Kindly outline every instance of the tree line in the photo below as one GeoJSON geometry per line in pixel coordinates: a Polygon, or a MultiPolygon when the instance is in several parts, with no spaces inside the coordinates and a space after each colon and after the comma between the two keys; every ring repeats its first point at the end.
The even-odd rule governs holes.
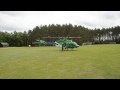
{"type": "Polygon", "coordinates": [[[48,24],[50,25],[45,25],[37,26],[31,30],[28,30],[28,32],[24,31],[25,32],[19,32],[15,31],[11,33],[5,32],[0,32],[0,42],[8,42],[10,46],[28,46],[30,43],[32,46],[32,42],[37,41],[35,40],[39,38],[48,42],[53,42],[59,39],[60,38],[51,38],[54,37],[68,37],[66,38],[73,37],[81,37],[79,38],[73,38],[71,39],[81,45],[82,43],[87,42],[93,42],[95,44],[106,44],[112,42],[120,43],[120,26],[111,27],[107,28],[97,29],[98,28],[93,29],[90,29],[80,25],[64,24],[63,25],[57,24],[48,24]],[[43,38],[46,37],[48,38],[43,38]]]}

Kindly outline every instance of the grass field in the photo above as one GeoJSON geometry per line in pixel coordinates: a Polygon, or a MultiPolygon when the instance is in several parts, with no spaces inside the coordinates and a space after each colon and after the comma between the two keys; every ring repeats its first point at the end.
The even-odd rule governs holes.
{"type": "Polygon", "coordinates": [[[118,44],[109,44],[104,45],[98,45],[80,46],[79,48],[72,50],[65,51],[61,51],[61,49],[56,47],[30,47],[32,48],[24,47],[14,47],[4,48],[0,48],[0,78],[3,79],[120,79],[120,45],[118,44]]]}

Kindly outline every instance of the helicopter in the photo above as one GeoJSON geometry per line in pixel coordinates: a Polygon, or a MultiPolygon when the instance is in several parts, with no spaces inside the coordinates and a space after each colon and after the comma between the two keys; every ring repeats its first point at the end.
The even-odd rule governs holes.
{"type": "Polygon", "coordinates": [[[41,39],[39,38],[35,41],[38,41],[38,45],[41,46],[41,44],[44,44],[45,47],[47,43],[43,40],[39,40],[41,39]]]}
{"type": "Polygon", "coordinates": [[[55,46],[58,47],[62,48],[62,52],[63,51],[67,49],[68,51],[68,48],[75,49],[73,48],[78,48],[79,46],[77,43],[72,41],[72,40],[65,39],[62,39],[55,41],[55,46]]]}

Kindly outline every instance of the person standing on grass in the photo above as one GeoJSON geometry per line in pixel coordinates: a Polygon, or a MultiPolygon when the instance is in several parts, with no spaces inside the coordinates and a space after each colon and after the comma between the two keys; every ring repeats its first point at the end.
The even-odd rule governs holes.
{"type": "Polygon", "coordinates": [[[29,49],[31,46],[32,45],[29,45],[29,49]]]}

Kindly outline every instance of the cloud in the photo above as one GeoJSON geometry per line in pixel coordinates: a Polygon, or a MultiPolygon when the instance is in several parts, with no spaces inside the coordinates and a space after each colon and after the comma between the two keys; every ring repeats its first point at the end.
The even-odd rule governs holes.
{"type": "Polygon", "coordinates": [[[7,31],[11,32],[16,30],[17,31],[28,31],[30,29],[32,30],[34,27],[42,25],[57,24],[66,24],[70,23],[74,25],[81,25],[90,28],[102,28],[111,27],[119,25],[120,17],[119,19],[120,13],[119,11],[0,11],[0,31],[7,31]]]}

